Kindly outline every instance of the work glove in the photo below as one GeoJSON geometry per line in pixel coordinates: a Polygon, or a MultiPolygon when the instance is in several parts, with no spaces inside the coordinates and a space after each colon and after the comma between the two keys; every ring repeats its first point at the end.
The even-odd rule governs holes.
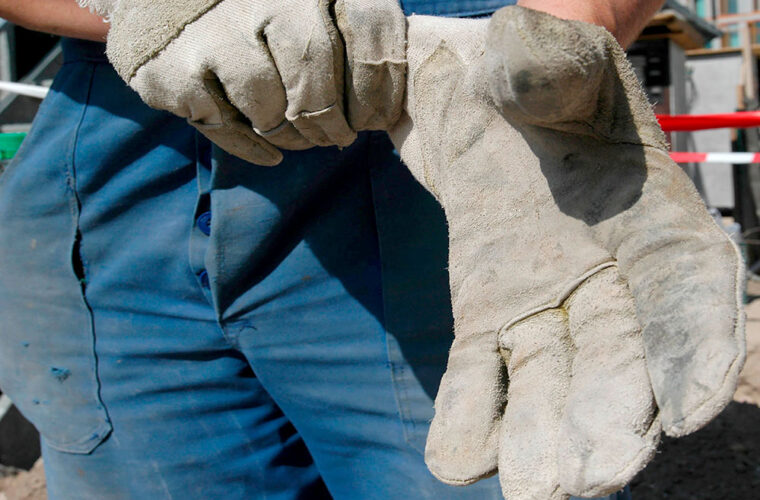
{"type": "Polygon", "coordinates": [[[347,146],[353,142],[358,130],[385,129],[399,118],[404,92],[406,21],[397,0],[79,0],[83,4],[110,20],[107,55],[122,78],[151,106],[178,114],[229,153],[261,165],[275,165],[282,160],[281,148],[297,150],[318,146],[347,146]]]}
{"type": "Polygon", "coordinates": [[[418,180],[435,195],[446,212],[450,237],[449,273],[456,334],[436,401],[424,458],[433,474],[446,483],[463,486],[498,472],[505,497],[512,500],[602,496],[620,489],[653,458],[662,429],[670,436],[682,436],[698,430],[719,413],[731,399],[745,354],[741,297],[744,270],[736,247],[713,221],[688,177],[669,159],[665,139],[622,49],[605,29],[518,7],[505,7],[489,21],[409,17],[407,95],[402,120],[389,132],[403,159],[418,180]]]}

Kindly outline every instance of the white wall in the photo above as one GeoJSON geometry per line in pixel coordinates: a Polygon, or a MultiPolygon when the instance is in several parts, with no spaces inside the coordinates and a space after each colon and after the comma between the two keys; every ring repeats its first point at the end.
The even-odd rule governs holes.
{"type": "Polygon", "coordinates": [[[738,0],[738,11],[741,13],[752,12],[754,9],[754,0],[738,0]]]}
{"type": "MultiPolygon", "coordinates": [[[[735,112],[737,104],[737,86],[740,78],[741,56],[739,52],[732,53],[689,57],[686,65],[687,71],[687,97],[689,114],[702,114],[735,112]]],[[[706,198],[709,205],[719,207],[734,207],[731,166],[726,164],[702,164],[694,167],[692,171],[696,183],[706,198]]],[[[719,129],[688,133],[688,151],[703,152],[727,152],[731,150],[731,129],[719,129]]]]}

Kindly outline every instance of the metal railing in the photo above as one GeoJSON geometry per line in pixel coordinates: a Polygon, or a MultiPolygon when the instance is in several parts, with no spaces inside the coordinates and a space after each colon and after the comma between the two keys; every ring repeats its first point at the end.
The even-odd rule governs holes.
{"type": "Polygon", "coordinates": [[[5,81],[14,81],[17,77],[16,72],[15,55],[15,40],[13,24],[5,20],[0,18],[0,80],[5,81]]]}
{"type": "Polygon", "coordinates": [[[48,89],[56,70],[61,65],[61,45],[57,44],[28,71],[23,75],[19,75],[19,69],[28,65],[29,61],[19,59],[19,55],[21,39],[16,37],[15,24],[0,18],[0,133],[28,131],[33,118],[40,101],[47,95],[48,89]]]}
{"type": "Polygon", "coordinates": [[[13,24],[1,18],[0,19],[0,100],[10,94],[21,95],[34,98],[43,99],[47,94],[48,89],[28,82],[16,82],[17,76],[15,54],[15,40],[13,24]]]}

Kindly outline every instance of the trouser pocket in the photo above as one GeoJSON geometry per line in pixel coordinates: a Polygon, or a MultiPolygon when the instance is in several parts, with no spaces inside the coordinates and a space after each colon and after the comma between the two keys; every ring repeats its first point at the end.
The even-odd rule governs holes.
{"type": "MultiPolygon", "coordinates": [[[[38,271],[23,275],[3,269],[3,288],[0,297],[0,386],[24,415],[35,425],[50,446],[61,451],[76,453],[89,453],[109,434],[111,427],[99,397],[94,340],[91,318],[79,290],[77,281],[73,276],[65,286],[62,280],[39,276],[41,269],[55,275],[57,270],[45,265],[38,271]]],[[[7,263],[7,248],[3,248],[1,260],[7,263]]]]}
{"type": "MultiPolygon", "coordinates": [[[[24,415],[37,427],[47,444],[58,450],[74,453],[89,453],[111,432],[111,425],[100,399],[92,317],[85,300],[83,268],[78,250],[78,204],[75,193],[71,161],[77,122],[85,105],[80,101],[54,95],[42,106],[34,127],[10,168],[3,175],[0,184],[0,275],[0,386],[24,415]]],[[[77,68],[70,67],[61,72],[58,82],[68,76],[78,81],[87,75],[68,75],[77,68]]],[[[79,65],[79,71],[89,71],[88,65],[79,65]]]]}

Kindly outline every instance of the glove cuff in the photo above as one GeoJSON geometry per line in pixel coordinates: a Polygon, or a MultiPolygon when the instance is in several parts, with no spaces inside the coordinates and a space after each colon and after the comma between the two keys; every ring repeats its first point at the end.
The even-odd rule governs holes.
{"type": "Polygon", "coordinates": [[[179,35],[186,26],[199,18],[223,0],[131,0],[125,3],[118,0],[79,0],[97,8],[108,5],[116,8],[108,13],[112,25],[109,33],[107,52],[110,61],[124,80],[129,83],[139,68],[152,59],[179,35]]]}

